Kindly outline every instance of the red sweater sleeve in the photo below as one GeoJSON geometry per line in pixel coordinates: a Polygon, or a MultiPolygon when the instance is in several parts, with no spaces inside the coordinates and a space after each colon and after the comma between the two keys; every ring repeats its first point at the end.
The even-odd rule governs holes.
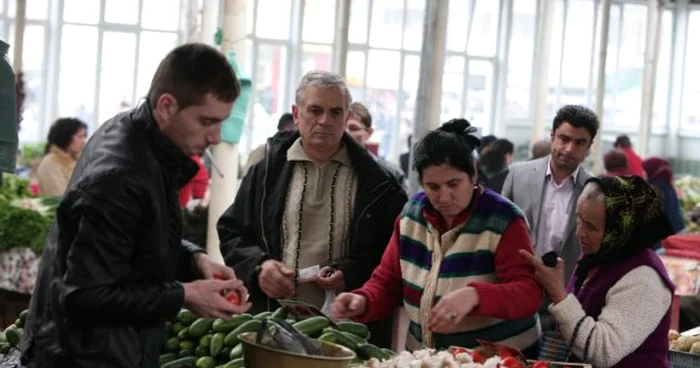
{"type": "Polygon", "coordinates": [[[509,224],[502,235],[495,254],[495,264],[496,276],[501,283],[496,284],[484,282],[476,282],[469,284],[477,290],[479,297],[479,305],[472,311],[471,315],[491,317],[506,319],[518,319],[534,315],[538,310],[542,301],[542,291],[536,281],[534,274],[534,267],[518,252],[521,248],[533,253],[528,229],[524,218],[519,218],[509,224]]]}
{"type": "Polygon", "coordinates": [[[399,218],[396,219],[392,236],[379,265],[373,272],[370,279],[359,289],[351,292],[364,296],[367,301],[366,309],[364,314],[354,318],[358,322],[365,323],[387,317],[397,308],[402,304],[402,280],[399,255],[399,243],[400,237],[399,222],[399,218]]]}

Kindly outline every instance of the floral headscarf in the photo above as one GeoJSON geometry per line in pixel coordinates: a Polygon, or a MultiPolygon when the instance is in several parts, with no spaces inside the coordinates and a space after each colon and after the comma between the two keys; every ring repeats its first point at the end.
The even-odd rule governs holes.
{"type": "Polygon", "coordinates": [[[578,264],[575,287],[577,291],[585,279],[590,269],[602,265],[614,263],[638,254],[642,250],[650,247],[674,233],[666,215],[661,199],[656,190],[643,179],[637,176],[619,176],[613,177],[591,177],[586,183],[593,182],[599,185],[604,194],[605,214],[605,227],[602,242],[599,250],[596,254],[584,256],[578,264]]]}

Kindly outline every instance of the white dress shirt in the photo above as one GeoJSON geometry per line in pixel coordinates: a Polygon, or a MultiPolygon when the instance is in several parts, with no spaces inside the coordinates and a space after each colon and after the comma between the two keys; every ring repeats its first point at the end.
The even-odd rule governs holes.
{"type": "Polygon", "coordinates": [[[571,207],[576,199],[573,196],[575,184],[580,171],[580,165],[567,177],[559,184],[556,183],[553,177],[551,169],[551,157],[548,162],[542,199],[539,222],[535,238],[535,254],[540,257],[545,254],[551,251],[561,254],[566,230],[569,219],[571,207]]]}

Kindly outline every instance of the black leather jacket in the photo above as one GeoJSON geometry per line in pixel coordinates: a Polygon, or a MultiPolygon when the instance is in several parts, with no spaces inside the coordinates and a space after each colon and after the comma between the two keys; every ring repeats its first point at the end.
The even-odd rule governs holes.
{"type": "MultiPolygon", "coordinates": [[[[245,283],[250,294],[253,313],[277,308],[277,300],[269,299],[259,287],[256,269],[266,259],[283,259],[281,226],[287,192],[294,165],[287,160],[287,151],[300,135],[297,131],[278,133],[267,141],[265,159],[251,168],[242,181],[233,205],[222,215],[217,226],[222,254],[227,265],[234,267],[237,277],[245,283]]],[[[342,138],[354,167],[358,184],[351,226],[348,255],[335,261],[344,275],[347,291],[361,287],[379,263],[393,231],[393,224],[407,200],[406,194],[394,176],[378,163],[367,150],[360,146],[347,134],[342,138]]]]}
{"type": "Polygon", "coordinates": [[[135,110],[121,114],[103,124],[89,141],[79,160],[46,241],[22,344],[22,363],[29,367],[156,367],[164,336],[164,320],[174,317],[183,305],[184,289],[177,281],[194,279],[191,265],[192,254],[202,249],[181,240],[182,224],[177,191],[197,173],[197,165],[173,145],[158,129],[146,102],[135,110]]]}

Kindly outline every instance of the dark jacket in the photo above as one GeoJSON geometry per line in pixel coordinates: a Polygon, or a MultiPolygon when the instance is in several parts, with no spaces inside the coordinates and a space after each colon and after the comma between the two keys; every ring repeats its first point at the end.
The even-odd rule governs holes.
{"type": "Polygon", "coordinates": [[[47,237],[22,345],[24,364],[30,367],[149,367],[156,367],[164,336],[164,320],[174,317],[183,305],[184,293],[182,285],[175,280],[192,280],[191,255],[202,249],[181,240],[182,224],[177,192],[197,171],[197,165],[167,140],[154,122],[147,102],[134,110],[119,115],[102,125],[89,141],[78,162],[64,197],[57,210],[56,219],[47,237]]]}
{"type": "MultiPolygon", "coordinates": [[[[293,164],[287,161],[287,151],[300,135],[297,131],[278,133],[269,139],[266,148],[265,160],[253,166],[242,182],[233,205],[223,214],[217,225],[222,254],[227,265],[234,267],[237,277],[243,280],[248,289],[253,306],[252,313],[275,309],[278,305],[276,301],[268,299],[259,287],[256,267],[268,259],[282,260],[281,230],[283,213],[289,184],[293,170],[293,164]]],[[[407,196],[394,176],[381,166],[369,153],[346,134],[343,139],[354,167],[358,183],[349,241],[349,255],[335,261],[344,275],[347,291],[361,287],[378,264],[390,238],[395,220],[407,200],[407,196]]]]}

